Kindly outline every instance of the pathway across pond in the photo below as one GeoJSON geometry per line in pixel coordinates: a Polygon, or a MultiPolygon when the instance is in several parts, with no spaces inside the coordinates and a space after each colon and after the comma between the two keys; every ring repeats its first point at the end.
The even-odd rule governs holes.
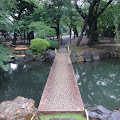
{"type": "Polygon", "coordinates": [[[69,54],[66,49],[67,48],[61,47],[56,55],[55,59],[50,72],[47,82],[42,95],[38,110],[40,114],[41,113],[58,112],[82,112],[84,111],[84,107],[83,103],[78,86],[77,81],[75,77],[75,75],[72,64],[70,58],[69,54]]]}

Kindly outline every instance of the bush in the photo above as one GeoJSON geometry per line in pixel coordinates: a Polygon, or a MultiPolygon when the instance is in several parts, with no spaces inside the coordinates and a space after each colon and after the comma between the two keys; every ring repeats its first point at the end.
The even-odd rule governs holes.
{"type": "Polygon", "coordinates": [[[50,48],[54,49],[58,47],[58,42],[57,41],[49,40],[48,41],[50,44],[50,48]]]}
{"type": "Polygon", "coordinates": [[[62,33],[63,36],[68,34],[66,33],[62,33]]]}
{"type": "Polygon", "coordinates": [[[38,38],[31,40],[31,49],[34,51],[36,51],[40,53],[43,51],[47,50],[50,46],[50,43],[46,40],[38,38]]]}
{"type": "Polygon", "coordinates": [[[10,56],[14,56],[15,57],[14,53],[13,55],[12,52],[10,50],[1,45],[0,46],[0,68],[1,68],[6,71],[10,70],[9,69],[9,67],[3,63],[8,62],[12,60],[10,56]]]}

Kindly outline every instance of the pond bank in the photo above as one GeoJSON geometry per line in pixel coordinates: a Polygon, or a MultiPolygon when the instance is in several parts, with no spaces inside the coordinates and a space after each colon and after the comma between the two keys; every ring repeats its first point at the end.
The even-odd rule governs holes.
{"type": "MultiPolygon", "coordinates": [[[[65,112],[62,114],[55,114],[57,113],[49,114],[44,114],[38,115],[38,111],[36,107],[35,109],[35,101],[31,99],[24,98],[19,96],[15,100],[11,101],[6,101],[1,103],[0,106],[0,120],[5,120],[3,119],[10,120],[29,120],[33,117],[37,119],[38,120],[39,120],[40,117],[40,120],[47,120],[55,118],[71,118],[75,120],[87,120],[85,116],[84,118],[85,115],[72,113],[65,113],[65,112]]],[[[93,120],[119,120],[120,116],[120,109],[112,111],[110,111],[102,106],[100,105],[93,107],[87,109],[90,120],[92,119],[93,120]]]]}

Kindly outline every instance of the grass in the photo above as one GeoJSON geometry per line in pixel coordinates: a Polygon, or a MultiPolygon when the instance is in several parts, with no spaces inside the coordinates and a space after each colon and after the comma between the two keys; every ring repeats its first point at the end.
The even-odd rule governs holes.
{"type": "Polygon", "coordinates": [[[74,118],[76,120],[87,120],[84,116],[80,114],[68,113],[66,114],[62,114],[48,115],[42,115],[40,116],[40,120],[48,120],[56,118],[74,118]]]}
{"type": "Polygon", "coordinates": [[[74,48],[75,49],[78,55],[84,54],[84,52],[90,50],[93,54],[96,53],[106,51],[103,49],[93,48],[89,47],[77,46],[70,46],[70,50],[71,52],[74,48]]]}

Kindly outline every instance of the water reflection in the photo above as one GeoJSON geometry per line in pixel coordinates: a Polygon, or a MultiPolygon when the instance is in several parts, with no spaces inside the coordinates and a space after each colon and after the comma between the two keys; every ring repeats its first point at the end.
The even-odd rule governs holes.
{"type": "Polygon", "coordinates": [[[100,105],[100,104],[111,110],[116,109],[120,106],[120,64],[119,60],[113,59],[115,60],[105,60],[90,62],[81,63],[77,64],[73,64],[74,70],[75,70],[76,78],[78,82],[79,87],[83,100],[84,103],[86,108],[89,107],[91,107],[95,105],[100,105]]]}
{"type": "Polygon", "coordinates": [[[36,103],[36,107],[38,106],[39,102],[40,99],[46,82],[49,72],[49,67],[50,69],[51,64],[47,63],[43,63],[41,64],[38,62],[28,62],[30,63],[18,64],[14,64],[12,63],[7,65],[10,67],[10,71],[8,72],[6,72],[0,71],[0,104],[3,101],[9,100],[13,100],[14,99],[18,96],[22,96],[28,98],[32,98],[36,103]]]}

